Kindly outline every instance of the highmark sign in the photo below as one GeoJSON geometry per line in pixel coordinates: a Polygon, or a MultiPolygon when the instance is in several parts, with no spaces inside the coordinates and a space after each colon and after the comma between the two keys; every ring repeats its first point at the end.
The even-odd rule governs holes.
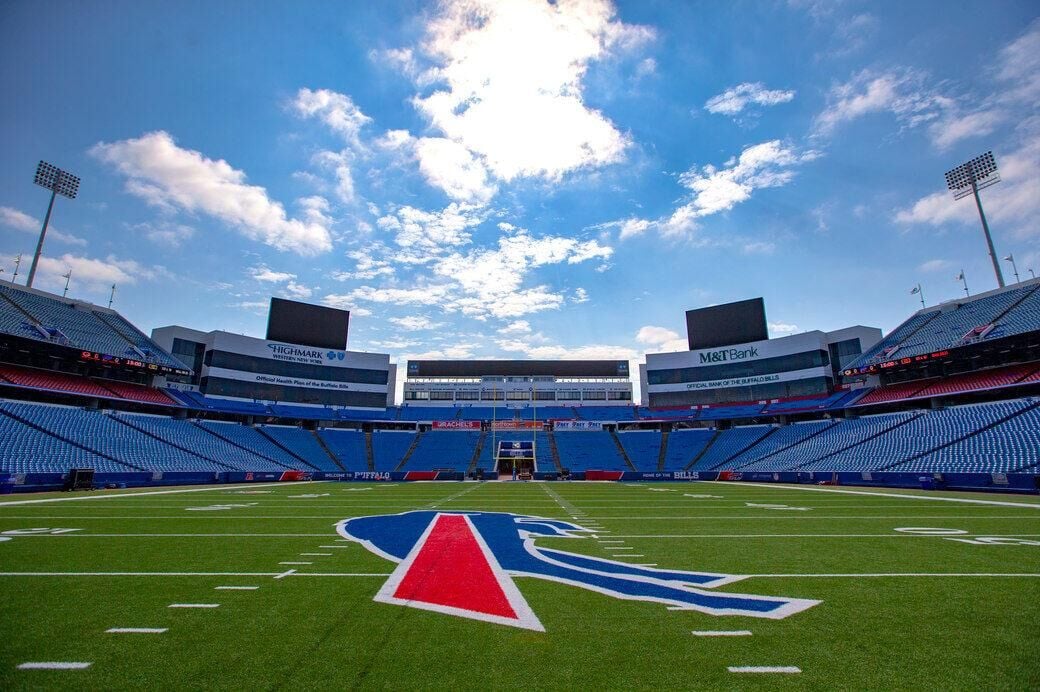
{"type": "Polygon", "coordinates": [[[328,351],[312,348],[303,347],[289,344],[275,343],[268,343],[267,347],[271,350],[271,357],[276,360],[323,365],[329,362],[341,361],[345,359],[345,352],[332,350],[328,351]]]}

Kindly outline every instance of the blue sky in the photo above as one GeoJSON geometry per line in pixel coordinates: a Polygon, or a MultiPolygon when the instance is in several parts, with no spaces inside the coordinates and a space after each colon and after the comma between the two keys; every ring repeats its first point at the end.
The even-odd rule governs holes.
{"type": "Polygon", "coordinates": [[[1004,181],[983,193],[999,254],[1014,253],[1021,273],[1040,268],[1040,9],[1035,2],[966,3],[764,2],[510,2],[491,3],[6,2],[0,14],[0,267],[9,281],[16,253],[30,257],[48,197],[31,178],[41,157],[83,177],[80,196],[57,204],[36,287],[60,291],[71,267],[71,295],[103,304],[116,282],[116,307],[145,330],[172,323],[262,336],[271,294],[352,309],[350,348],[391,353],[393,357],[626,358],[682,347],[685,309],[763,295],[772,335],[864,324],[890,330],[919,305],[908,290],[919,282],[930,305],[960,294],[955,276],[963,267],[972,293],[996,287],[973,205],[942,190],[945,170],[992,148],[1004,181]]]}

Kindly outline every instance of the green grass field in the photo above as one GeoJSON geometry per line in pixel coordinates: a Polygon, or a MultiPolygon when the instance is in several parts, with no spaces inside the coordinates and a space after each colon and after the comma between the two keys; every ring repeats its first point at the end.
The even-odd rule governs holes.
{"type": "Polygon", "coordinates": [[[8,496],[0,505],[0,603],[0,689],[336,689],[359,688],[518,689],[599,688],[1040,689],[1040,498],[855,489],[857,494],[737,483],[612,484],[491,482],[386,484],[320,483],[217,487],[159,494],[137,491],[8,496]],[[750,576],[715,590],[820,600],[817,606],[778,620],[671,610],[659,603],[622,600],[569,585],[518,576],[517,586],[547,631],[537,632],[372,601],[396,565],[337,535],[333,525],[344,518],[422,509],[508,511],[601,526],[588,539],[538,538],[536,544],[606,558],[667,568],[750,576]],[[80,670],[19,669],[29,662],[84,662],[91,666],[80,670]],[[790,673],[738,673],[728,669],[742,666],[798,668],[790,673]],[[900,532],[900,527],[964,532],[940,536],[900,532]],[[693,631],[751,631],[745,636],[694,636],[693,631]],[[110,628],[158,628],[163,633],[108,633],[110,628]],[[89,499],[19,504],[27,500],[72,497],[89,499]],[[174,604],[219,604],[214,608],[169,608],[174,604]]]}

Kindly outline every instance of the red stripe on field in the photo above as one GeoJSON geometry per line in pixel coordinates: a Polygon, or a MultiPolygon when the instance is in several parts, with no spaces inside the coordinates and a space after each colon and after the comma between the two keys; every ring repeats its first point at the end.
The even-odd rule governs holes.
{"type": "Polygon", "coordinates": [[[427,539],[394,594],[395,598],[457,608],[510,619],[518,619],[470,526],[462,515],[440,515],[427,539]]]}

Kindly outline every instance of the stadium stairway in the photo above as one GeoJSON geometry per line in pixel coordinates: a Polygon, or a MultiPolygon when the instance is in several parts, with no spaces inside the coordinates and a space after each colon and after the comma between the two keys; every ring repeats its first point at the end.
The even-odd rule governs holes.
{"type": "Polygon", "coordinates": [[[364,433],[366,463],[369,471],[375,471],[375,467],[372,432],[373,431],[369,430],[364,433]]]}
{"type": "MultiPolygon", "coordinates": [[[[323,438],[319,435],[317,430],[312,430],[310,432],[318,444],[323,450],[332,460],[341,471],[347,471],[336,454],[328,446],[323,438]]],[[[369,470],[372,470],[370,455],[371,450],[370,439],[370,432],[366,436],[366,441],[369,454],[369,458],[367,461],[369,470]]]]}
{"type": "Polygon", "coordinates": [[[260,436],[282,451],[296,460],[301,464],[313,470],[318,471],[323,470],[311,462],[306,458],[300,454],[294,451],[277,439],[271,434],[263,426],[253,428],[260,436]]]}
{"type": "Polygon", "coordinates": [[[615,429],[611,428],[609,432],[611,437],[617,448],[620,455],[630,470],[634,471],[638,470],[622,444],[615,429]]]}
{"type": "Polygon", "coordinates": [[[558,449],[553,431],[550,430],[545,433],[548,443],[550,451],[550,458],[557,472],[562,474],[563,470],[558,449]]]}
{"type": "Polygon", "coordinates": [[[667,455],[667,449],[670,433],[668,430],[664,430],[661,435],[660,446],[657,463],[657,471],[664,471],[667,455]]]}
{"type": "Polygon", "coordinates": [[[424,430],[420,429],[413,438],[410,445],[393,471],[402,471],[409,460],[419,445],[422,438],[426,434],[424,430]]]}
{"type": "Polygon", "coordinates": [[[696,467],[700,460],[709,452],[721,435],[722,431],[715,428],[712,438],[699,451],[688,464],[683,467],[683,470],[689,470],[696,467]]]}
{"type": "Polygon", "coordinates": [[[467,467],[466,474],[471,475],[475,473],[479,461],[485,444],[487,440],[487,431],[482,429],[477,440],[472,457],[467,467]]]}

